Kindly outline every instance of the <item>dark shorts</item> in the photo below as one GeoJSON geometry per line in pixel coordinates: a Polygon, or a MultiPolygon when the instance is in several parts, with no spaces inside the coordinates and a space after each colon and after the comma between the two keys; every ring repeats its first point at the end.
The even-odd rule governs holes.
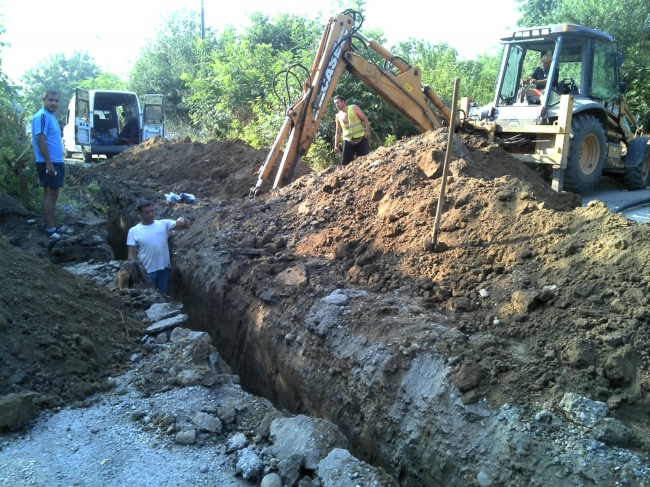
{"type": "Polygon", "coordinates": [[[53,190],[57,190],[64,186],[65,166],[64,162],[56,163],[58,162],[53,163],[57,175],[50,176],[47,174],[46,163],[37,162],[36,165],[37,172],[39,180],[39,185],[42,187],[48,187],[53,190]]]}
{"type": "Polygon", "coordinates": [[[367,155],[370,153],[368,139],[364,136],[359,142],[355,144],[349,141],[345,140],[343,144],[342,156],[341,165],[346,165],[353,161],[355,155],[358,157],[367,155]]]}

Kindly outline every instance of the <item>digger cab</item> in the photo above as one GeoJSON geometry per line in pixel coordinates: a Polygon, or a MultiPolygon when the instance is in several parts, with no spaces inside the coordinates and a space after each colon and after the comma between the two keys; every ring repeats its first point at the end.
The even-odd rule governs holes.
{"type": "Polygon", "coordinates": [[[598,30],[571,24],[544,26],[516,30],[501,39],[504,47],[500,70],[496,85],[494,103],[494,107],[505,107],[527,105],[537,106],[533,111],[543,115],[558,105],[562,94],[572,94],[576,99],[575,111],[579,112],[592,106],[591,101],[601,104],[611,101],[620,93],[619,76],[620,55],[616,44],[611,36],[598,30]],[[522,85],[522,81],[531,76],[540,65],[540,60],[543,55],[551,55],[552,59],[545,89],[535,92],[535,88],[522,85]]]}
{"type": "Polygon", "coordinates": [[[484,132],[513,156],[530,165],[534,165],[539,172],[550,178],[554,189],[582,193],[593,188],[603,173],[622,174],[629,189],[640,189],[650,184],[650,160],[646,155],[646,138],[640,138],[634,117],[622,98],[626,83],[619,83],[619,69],[622,59],[616,44],[611,36],[600,31],[578,25],[562,24],[518,29],[502,39],[504,48],[493,100],[488,106],[467,106],[468,125],[484,132]],[[530,86],[530,80],[540,80],[540,73],[545,82],[537,86],[530,86]],[[546,56],[542,72],[541,67],[542,56],[546,56]]]}

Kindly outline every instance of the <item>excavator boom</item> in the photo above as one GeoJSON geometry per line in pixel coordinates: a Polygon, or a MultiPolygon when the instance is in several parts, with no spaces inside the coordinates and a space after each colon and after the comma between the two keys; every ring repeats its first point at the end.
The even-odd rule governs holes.
{"type": "Polygon", "coordinates": [[[361,34],[356,21],[362,18],[357,12],[346,11],[329,20],[322,37],[309,76],[304,82],[301,96],[287,111],[285,120],[271,150],[260,170],[257,185],[250,191],[253,196],[268,177],[286,140],[284,151],[273,187],[278,188],[290,183],[298,160],[306,155],[316,135],[320,123],[340,77],[346,69],[374,91],[407,120],[420,132],[425,132],[448,124],[452,112],[430,87],[422,85],[420,68],[412,66],[402,59],[392,54],[382,46],[361,34]],[[366,48],[376,52],[392,66],[393,70],[382,67],[366,59],[353,49],[351,39],[361,41],[366,48]]]}

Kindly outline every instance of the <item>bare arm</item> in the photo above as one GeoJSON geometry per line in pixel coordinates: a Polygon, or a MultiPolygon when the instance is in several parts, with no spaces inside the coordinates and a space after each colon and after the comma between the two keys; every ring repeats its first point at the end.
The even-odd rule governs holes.
{"type": "Polygon", "coordinates": [[[368,119],[360,108],[356,105],[354,105],[353,110],[355,114],[356,117],[363,121],[365,128],[365,136],[366,138],[370,138],[370,128],[369,121],[368,119]]]}
{"type": "Polygon", "coordinates": [[[128,257],[127,255],[128,260],[137,260],[138,256],[138,247],[134,246],[127,246],[128,250],[128,257]]]}
{"type": "Polygon", "coordinates": [[[181,217],[177,219],[175,224],[172,230],[182,230],[190,228],[191,224],[189,220],[184,217],[181,217]]]}
{"type": "Polygon", "coordinates": [[[54,175],[55,169],[52,163],[47,145],[47,140],[45,134],[36,134],[36,142],[40,152],[45,160],[48,175],[49,174],[54,175]]]}
{"type": "Polygon", "coordinates": [[[337,115],[335,119],[336,129],[334,147],[334,151],[335,153],[339,152],[339,148],[341,133],[341,128],[340,121],[338,115],[337,115]]]}

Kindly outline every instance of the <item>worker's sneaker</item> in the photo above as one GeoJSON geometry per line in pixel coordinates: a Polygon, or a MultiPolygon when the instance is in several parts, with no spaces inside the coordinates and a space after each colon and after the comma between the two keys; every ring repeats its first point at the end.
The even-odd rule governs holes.
{"type": "Polygon", "coordinates": [[[48,237],[49,235],[50,240],[59,240],[61,237],[61,235],[58,228],[54,227],[54,228],[45,229],[45,233],[48,237]]]}

